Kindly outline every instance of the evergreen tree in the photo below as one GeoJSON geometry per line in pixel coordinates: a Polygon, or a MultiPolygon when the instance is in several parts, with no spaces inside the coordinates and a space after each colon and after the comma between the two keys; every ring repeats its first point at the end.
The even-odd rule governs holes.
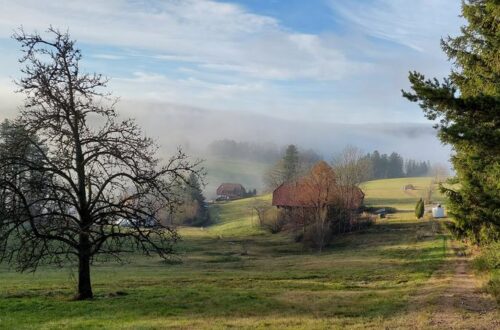
{"type": "Polygon", "coordinates": [[[284,172],[284,178],[285,182],[294,181],[299,175],[299,154],[298,150],[296,146],[292,144],[287,147],[283,160],[284,172]]]}
{"type": "MultiPolygon", "coordinates": [[[[33,163],[40,163],[43,159],[43,154],[46,150],[46,148],[37,136],[29,133],[16,121],[5,120],[0,125],[0,159],[15,158],[20,158],[28,160],[33,163]]],[[[47,188],[50,176],[40,172],[32,170],[24,170],[17,164],[10,164],[1,168],[0,173],[0,182],[5,182],[11,180],[23,185],[23,188],[30,192],[27,196],[29,202],[37,198],[42,197],[47,194],[47,188]]],[[[8,192],[7,187],[0,185],[0,225],[3,218],[7,217],[7,209],[16,205],[21,206],[21,201],[17,198],[8,192]]],[[[40,212],[41,207],[33,206],[39,210],[40,212]]]]}
{"type": "Polygon", "coordinates": [[[380,160],[380,178],[388,178],[388,174],[389,170],[388,171],[389,165],[389,159],[387,155],[388,154],[382,154],[380,160]]]}
{"type": "Polygon", "coordinates": [[[381,162],[381,158],[379,153],[376,149],[371,156],[373,167],[374,177],[375,179],[382,178],[383,176],[383,171],[381,162]]]}
{"type": "Polygon", "coordinates": [[[404,176],[403,170],[403,166],[404,162],[402,157],[398,154],[394,152],[388,157],[388,169],[387,173],[389,178],[399,178],[404,176]]]}
{"type": "Polygon", "coordinates": [[[412,159],[408,159],[405,164],[405,176],[408,177],[413,177],[424,176],[428,174],[429,170],[429,166],[427,162],[421,161],[423,162],[418,162],[412,159]]]}
{"type": "Polygon", "coordinates": [[[479,242],[494,239],[498,240],[500,231],[500,59],[500,25],[498,21],[500,14],[500,4],[498,0],[468,0],[463,3],[462,10],[463,17],[467,20],[467,25],[463,26],[459,36],[454,38],[449,37],[441,42],[443,50],[454,64],[454,68],[448,78],[441,82],[436,79],[426,79],[422,74],[415,72],[410,73],[409,78],[413,92],[403,92],[403,96],[413,102],[418,102],[429,120],[437,120],[438,134],[442,142],[452,145],[454,152],[452,161],[456,174],[455,180],[459,185],[442,186],[442,191],[449,197],[448,212],[454,219],[459,234],[468,236],[479,242]]]}
{"type": "Polygon", "coordinates": [[[422,218],[424,214],[424,210],[425,208],[424,203],[421,197],[417,202],[415,209],[415,214],[417,219],[418,219],[422,218]]]}
{"type": "Polygon", "coordinates": [[[202,190],[201,185],[196,174],[190,174],[189,178],[186,191],[187,191],[187,204],[192,204],[196,208],[193,219],[187,219],[187,222],[195,226],[201,226],[206,225],[210,223],[210,217],[207,204],[204,196],[202,190]]]}

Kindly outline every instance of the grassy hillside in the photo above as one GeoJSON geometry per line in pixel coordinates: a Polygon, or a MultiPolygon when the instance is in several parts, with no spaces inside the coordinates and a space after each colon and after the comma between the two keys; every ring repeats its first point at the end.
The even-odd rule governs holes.
{"type": "Polygon", "coordinates": [[[207,171],[207,178],[206,176],[207,185],[204,190],[206,197],[210,199],[215,198],[215,192],[217,188],[221,183],[228,182],[240,183],[247,189],[257,189],[260,193],[264,186],[262,180],[262,178],[265,172],[271,165],[266,163],[241,160],[218,158],[214,158],[208,157],[203,165],[204,165],[207,171]]]}
{"type": "MultiPolygon", "coordinates": [[[[402,178],[379,180],[369,181],[361,185],[361,187],[365,193],[365,203],[369,205],[386,206],[395,207],[400,211],[413,211],[417,200],[424,197],[425,189],[431,186],[432,178],[428,177],[415,177],[413,178],[402,178]],[[404,191],[403,186],[410,184],[414,186],[416,190],[410,190],[404,191]]],[[[432,201],[438,203],[444,200],[436,184],[432,184],[432,190],[433,188],[432,201]]]]}
{"type": "MultiPolygon", "coordinates": [[[[210,211],[218,218],[216,224],[207,228],[182,228],[183,241],[179,244],[177,258],[167,263],[158,259],[134,255],[123,265],[112,263],[96,265],[92,273],[96,300],[76,302],[70,301],[75,286],[74,275],[69,268],[61,269],[46,267],[34,274],[18,274],[0,265],[0,328],[33,329],[88,328],[130,329],[179,328],[300,328],[304,329],[342,327],[398,327],[413,324],[406,313],[412,295],[440,265],[445,255],[445,235],[441,233],[439,224],[434,221],[415,221],[410,213],[404,211],[394,214],[362,232],[336,237],[332,245],[321,254],[304,248],[285,234],[272,235],[256,227],[251,208],[253,198],[214,205],[210,211]]],[[[409,207],[418,196],[407,196],[402,190],[402,183],[410,179],[371,181],[365,184],[367,203],[383,206],[409,207]]],[[[425,184],[425,179],[415,179],[415,183],[425,184]]],[[[270,196],[258,197],[270,201],[270,196]]]]}

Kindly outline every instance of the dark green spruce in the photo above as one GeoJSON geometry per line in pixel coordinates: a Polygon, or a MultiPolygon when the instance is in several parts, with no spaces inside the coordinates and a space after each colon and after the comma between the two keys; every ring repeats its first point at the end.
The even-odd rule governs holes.
{"type": "Polygon", "coordinates": [[[439,137],[443,143],[451,145],[453,149],[452,163],[456,173],[456,177],[440,188],[448,197],[448,213],[454,219],[456,232],[459,236],[471,238],[477,244],[499,239],[500,233],[500,48],[500,2],[496,0],[470,0],[463,3],[462,12],[467,24],[461,28],[461,34],[456,37],[449,37],[441,41],[442,48],[453,64],[453,68],[448,78],[441,81],[437,79],[428,79],[421,73],[413,72],[409,75],[412,91],[402,93],[408,100],[419,103],[427,118],[435,122],[439,137]]]}

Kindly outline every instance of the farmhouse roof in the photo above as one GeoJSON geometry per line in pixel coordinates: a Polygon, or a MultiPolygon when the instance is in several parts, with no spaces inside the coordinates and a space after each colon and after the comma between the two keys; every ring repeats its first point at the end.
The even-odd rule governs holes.
{"type": "Polygon", "coordinates": [[[311,187],[303,181],[298,181],[290,183],[283,183],[273,191],[272,205],[275,206],[303,207],[310,207],[313,202],[312,197],[313,197],[311,187]]]}
{"type": "Polygon", "coordinates": [[[216,193],[218,194],[216,195],[221,195],[240,194],[246,191],[245,190],[245,189],[241,184],[237,183],[222,183],[217,189],[216,193]]]}
{"type": "MultiPolygon", "coordinates": [[[[317,186],[309,184],[306,180],[300,180],[292,183],[285,183],[281,185],[273,191],[272,205],[282,207],[315,207],[318,201],[318,198],[322,193],[317,186]]],[[[343,194],[346,196],[351,196],[352,200],[343,200],[354,209],[358,208],[362,205],[364,198],[364,194],[360,188],[355,186],[351,187],[336,186],[335,192],[332,193],[328,196],[330,205],[338,201],[343,191],[347,191],[347,189],[354,189],[350,191],[353,194],[343,194]]]]}

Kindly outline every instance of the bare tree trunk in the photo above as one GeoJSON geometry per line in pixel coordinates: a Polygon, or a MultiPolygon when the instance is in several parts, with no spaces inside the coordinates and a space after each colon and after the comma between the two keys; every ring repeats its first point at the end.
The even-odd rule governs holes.
{"type": "Polygon", "coordinates": [[[91,285],[90,268],[90,244],[89,239],[87,234],[81,234],[80,237],[79,265],[78,288],[78,293],[76,299],[78,300],[93,299],[93,294],[91,285]]]}
{"type": "Polygon", "coordinates": [[[326,230],[327,231],[325,227],[327,219],[327,206],[325,205],[321,205],[319,211],[319,222],[320,226],[319,231],[319,253],[322,253],[323,248],[326,244],[325,243],[327,234],[326,230]]]}

